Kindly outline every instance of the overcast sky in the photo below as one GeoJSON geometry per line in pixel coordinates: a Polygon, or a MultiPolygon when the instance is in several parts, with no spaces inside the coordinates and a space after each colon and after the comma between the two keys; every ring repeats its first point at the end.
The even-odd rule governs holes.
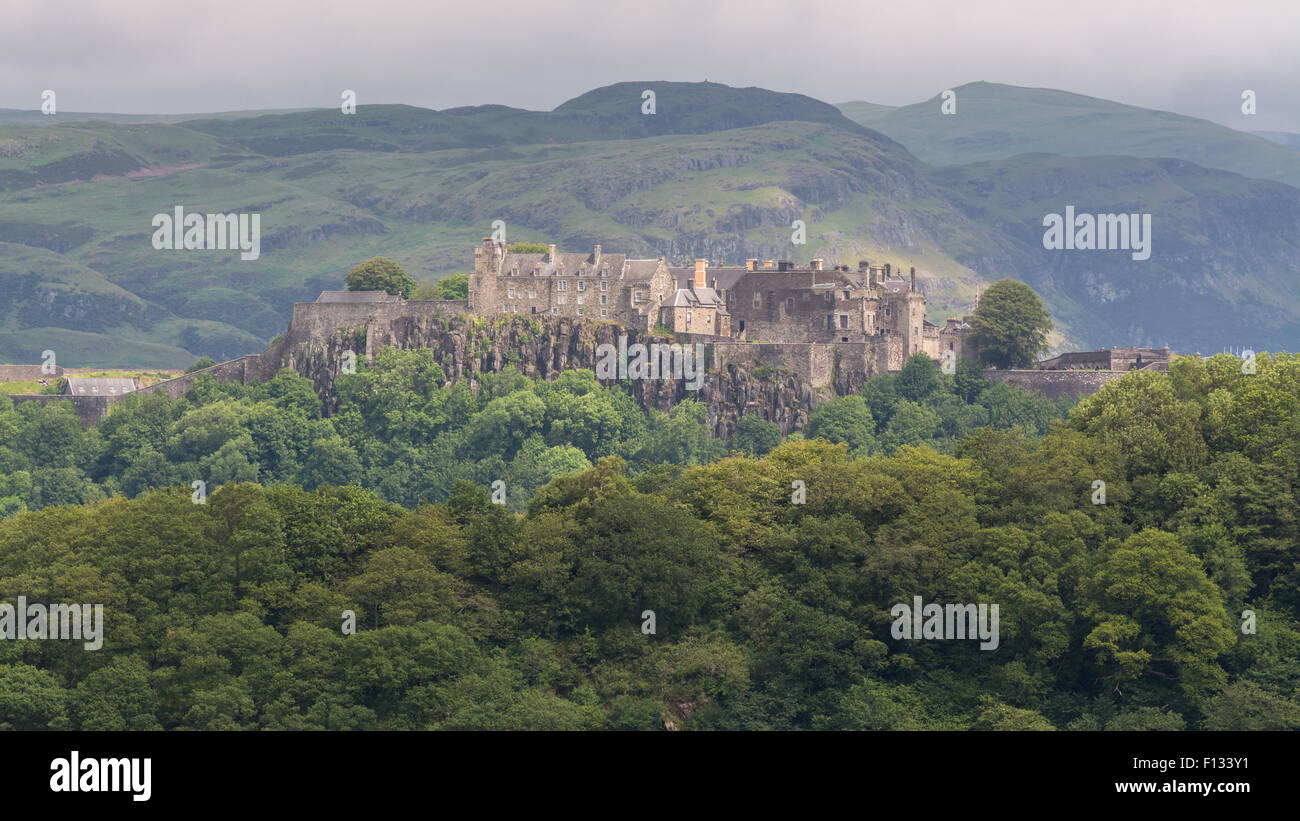
{"type": "Polygon", "coordinates": [[[1295,0],[1038,0],[1029,3],[1006,0],[603,0],[481,0],[472,3],[431,0],[4,0],[0,13],[0,108],[38,109],[42,89],[54,89],[61,112],[171,113],[338,106],[342,89],[355,89],[359,103],[404,103],[433,108],[492,103],[545,110],[592,88],[627,80],[709,81],[802,93],[833,103],[859,99],[898,106],[928,99],[943,90],[976,80],[1055,88],[1211,119],[1240,129],[1300,131],[1300,3],[1295,0]],[[1256,91],[1258,114],[1245,118],[1239,109],[1243,89],[1256,91]]]}

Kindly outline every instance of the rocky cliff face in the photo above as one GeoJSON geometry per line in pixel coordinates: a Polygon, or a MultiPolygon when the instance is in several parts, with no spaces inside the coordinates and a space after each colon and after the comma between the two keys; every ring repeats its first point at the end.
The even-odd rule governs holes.
{"type": "MultiPolygon", "coordinates": [[[[551,380],[567,369],[596,369],[600,344],[618,347],[620,335],[626,335],[628,344],[671,344],[674,339],[637,332],[612,323],[575,320],[567,318],[503,317],[487,318],[432,312],[370,321],[299,339],[291,337],[264,355],[275,358],[274,367],[290,367],[313,382],[329,413],[335,412],[339,400],[332,389],[350,350],[359,361],[385,347],[433,350],[451,381],[468,380],[472,389],[477,389],[479,374],[515,366],[525,375],[551,380]]],[[[816,390],[796,374],[769,365],[731,360],[716,369],[710,345],[705,345],[706,372],[698,391],[690,391],[684,379],[603,379],[604,384],[621,386],[643,407],[665,411],[687,398],[696,398],[707,407],[709,425],[718,437],[729,438],[739,417],[753,413],[780,426],[784,433],[802,427],[812,406],[828,392],[816,390]]],[[[861,379],[837,379],[835,388],[857,389],[861,379]]]]}

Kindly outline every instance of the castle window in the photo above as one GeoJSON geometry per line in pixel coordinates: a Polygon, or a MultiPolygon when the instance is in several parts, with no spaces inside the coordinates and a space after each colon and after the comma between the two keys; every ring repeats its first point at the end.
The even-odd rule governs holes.
{"type": "Polygon", "coordinates": [[[536,292],[534,289],[530,289],[528,293],[528,298],[531,299],[535,299],[536,297],[536,292]]]}
{"type": "Polygon", "coordinates": [[[634,292],[634,301],[639,303],[643,301],[642,291],[638,290],[634,292]]]}
{"type": "Polygon", "coordinates": [[[510,271],[509,276],[518,276],[518,268],[517,263],[510,271]]]}
{"type": "Polygon", "coordinates": [[[686,312],[686,322],[688,325],[691,324],[692,318],[692,311],[688,309],[686,312]]]}
{"type": "Polygon", "coordinates": [[[579,281],[577,284],[577,290],[581,292],[585,290],[585,282],[579,281]]]}
{"type": "Polygon", "coordinates": [[[566,304],[567,294],[563,293],[559,293],[557,300],[558,304],[562,305],[566,304]]]}
{"type": "Polygon", "coordinates": [[[558,291],[567,291],[567,282],[562,280],[558,284],[558,291]]]}
{"type": "Polygon", "coordinates": [[[794,309],[794,301],[793,297],[789,297],[786,301],[786,313],[793,313],[794,309]]]}
{"type": "Polygon", "coordinates": [[[889,307],[885,307],[884,312],[885,316],[887,317],[891,315],[891,310],[889,307]]]}
{"type": "Polygon", "coordinates": [[[584,304],[584,301],[585,297],[582,293],[577,296],[577,304],[580,305],[584,304]]]}
{"type": "Polygon", "coordinates": [[[825,301],[829,302],[833,301],[833,296],[831,292],[828,291],[824,293],[825,301]]]}
{"type": "Polygon", "coordinates": [[[551,308],[551,313],[554,315],[558,314],[558,308],[554,307],[551,308]]]}
{"type": "Polygon", "coordinates": [[[601,276],[604,277],[608,276],[610,270],[606,267],[601,269],[601,276]]]}
{"type": "Polygon", "coordinates": [[[840,328],[848,328],[848,314],[839,314],[840,328]]]}
{"type": "Polygon", "coordinates": [[[601,284],[601,290],[603,291],[607,291],[608,289],[608,282],[606,281],[602,281],[601,284]]]}
{"type": "Polygon", "coordinates": [[[578,308],[578,315],[583,317],[585,309],[583,308],[578,308]]]}
{"type": "Polygon", "coordinates": [[[753,307],[757,308],[761,307],[761,293],[756,291],[753,296],[753,307]]]}
{"type": "Polygon", "coordinates": [[[601,317],[603,318],[607,317],[607,309],[603,308],[602,308],[600,312],[601,317]]]}
{"type": "Polygon", "coordinates": [[[515,289],[512,288],[508,289],[508,298],[510,299],[514,299],[514,290],[515,289]]]}
{"type": "Polygon", "coordinates": [[[845,291],[843,292],[844,296],[845,301],[846,300],[850,299],[850,291],[845,291]]]}
{"type": "Polygon", "coordinates": [[[706,314],[706,324],[711,324],[712,315],[708,314],[706,314]]]}
{"type": "Polygon", "coordinates": [[[600,297],[600,301],[602,305],[606,305],[607,303],[607,295],[603,294],[600,297]]]}

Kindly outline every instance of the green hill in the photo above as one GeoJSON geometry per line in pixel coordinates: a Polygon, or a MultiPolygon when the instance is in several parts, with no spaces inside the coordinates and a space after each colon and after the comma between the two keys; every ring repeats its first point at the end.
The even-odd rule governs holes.
{"type": "Polygon", "coordinates": [[[1163,111],[1155,111],[1064,91],[978,82],[956,87],[956,114],[941,114],[941,94],[921,103],[895,108],[857,102],[841,104],[840,109],[855,122],[888,135],[925,162],[936,165],[954,165],[1002,159],[1025,153],[1050,153],[1071,156],[1124,155],[1138,157],[1171,157],[1248,176],[1300,185],[1300,152],[1265,138],[1203,120],[1163,111]]]}
{"type": "MultiPolygon", "coordinates": [[[[1038,287],[1057,318],[1058,346],[1164,344],[1186,351],[1236,344],[1296,348],[1300,305],[1295,286],[1300,215],[1297,188],[1177,161],[1110,156],[1015,156],[934,169],[897,142],[808,97],[709,84],[625,83],[592,91],[545,113],[493,105],[436,112],[407,106],[362,106],[354,116],[322,111],[168,124],[0,126],[0,280],[8,285],[0,302],[0,358],[26,362],[58,328],[63,365],[175,367],[204,354],[221,360],[260,349],[286,326],[293,304],[335,287],[354,263],[378,254],[396,260],[420,281],[470,269],[473,245],[503,219],[510,239],[554,242],[565,248],[603,247],[683,263],[696,256],[734,263],[750,256],[849,263],[865,258],[919,269],[934,321],[969,312],[980,283],[1009,275],[1038,287]],[[1068,204],[1094,212],[1151,212],[1155,237],[1152,259],[1135,263],[1124,253],[1066,254],[1042,250],[1042,216],[1068,204]],[[151,247],[152,218],[179,205],[191,212],[260,214],[261,258],[243,262],[237,251],[163,252],[151,247]],[[791,222],[806,222],[808,244],[791,246],[791,222]],[[656,89],[656,114],[640,114],[644,88],[656,89]]],[[[958,112],[977,106],[964,94],[958,112]]]]}

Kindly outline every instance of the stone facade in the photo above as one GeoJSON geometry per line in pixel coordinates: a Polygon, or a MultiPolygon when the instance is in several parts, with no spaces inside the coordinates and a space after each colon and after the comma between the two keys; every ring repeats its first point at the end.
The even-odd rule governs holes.
{"type": "Polygon", "coordinates": [[[660,304],[674,289],[665,259],[633,259],[624,254],[605,254],[598,244],[591,253],[558,253],[552,244],[546,254],[509,252],[504,244],[485,239],[474,253],[474,269],[469,282],[469,308],[474,313],[483,316],[510,314],[569,317],[613,321],[638,330],[648,330],[658,321],[660,304]]]}
{"type": "Polygon", "coordinates": [[[1048,399],[1056,400],[1066,395],[1076,399],[1095,393],[1108,383],[1127,375],[1128,371],[1092,370],[986,370],[983,375],[986,379],[1002,382],[1038,393],[1048,399]]]}
{"type": "Polygon", "coordinates": [[[748,259],[744,266],[711,266],[708,260],[696,259],[693,267],[668,267],[664,260],[636,260],[602,253],[600,245],[590,254],[560,254],[552,244],[547,254],[516,254],[487,238],[475,251],[475,268],[469,284],[469,309],[477,315],[531,314],[609,319],[641,331],[660,326],[672,332],[765,343],[865,344],[875,349],[868,358],[890,371],[899,370],[909,356],[921,352],[938,361],[949,351],[955,359],[963,355],[968,323],[951,317],[942,328],[925,319],[926,297],[917,287],[915,267],[907,278],[890,266],[860,261],[856,272],[845,266],[828,268],[820,258],[803,267],[789,261],[748,259]],[[593,306],[596,282],[601,300],[593,306]]]}

